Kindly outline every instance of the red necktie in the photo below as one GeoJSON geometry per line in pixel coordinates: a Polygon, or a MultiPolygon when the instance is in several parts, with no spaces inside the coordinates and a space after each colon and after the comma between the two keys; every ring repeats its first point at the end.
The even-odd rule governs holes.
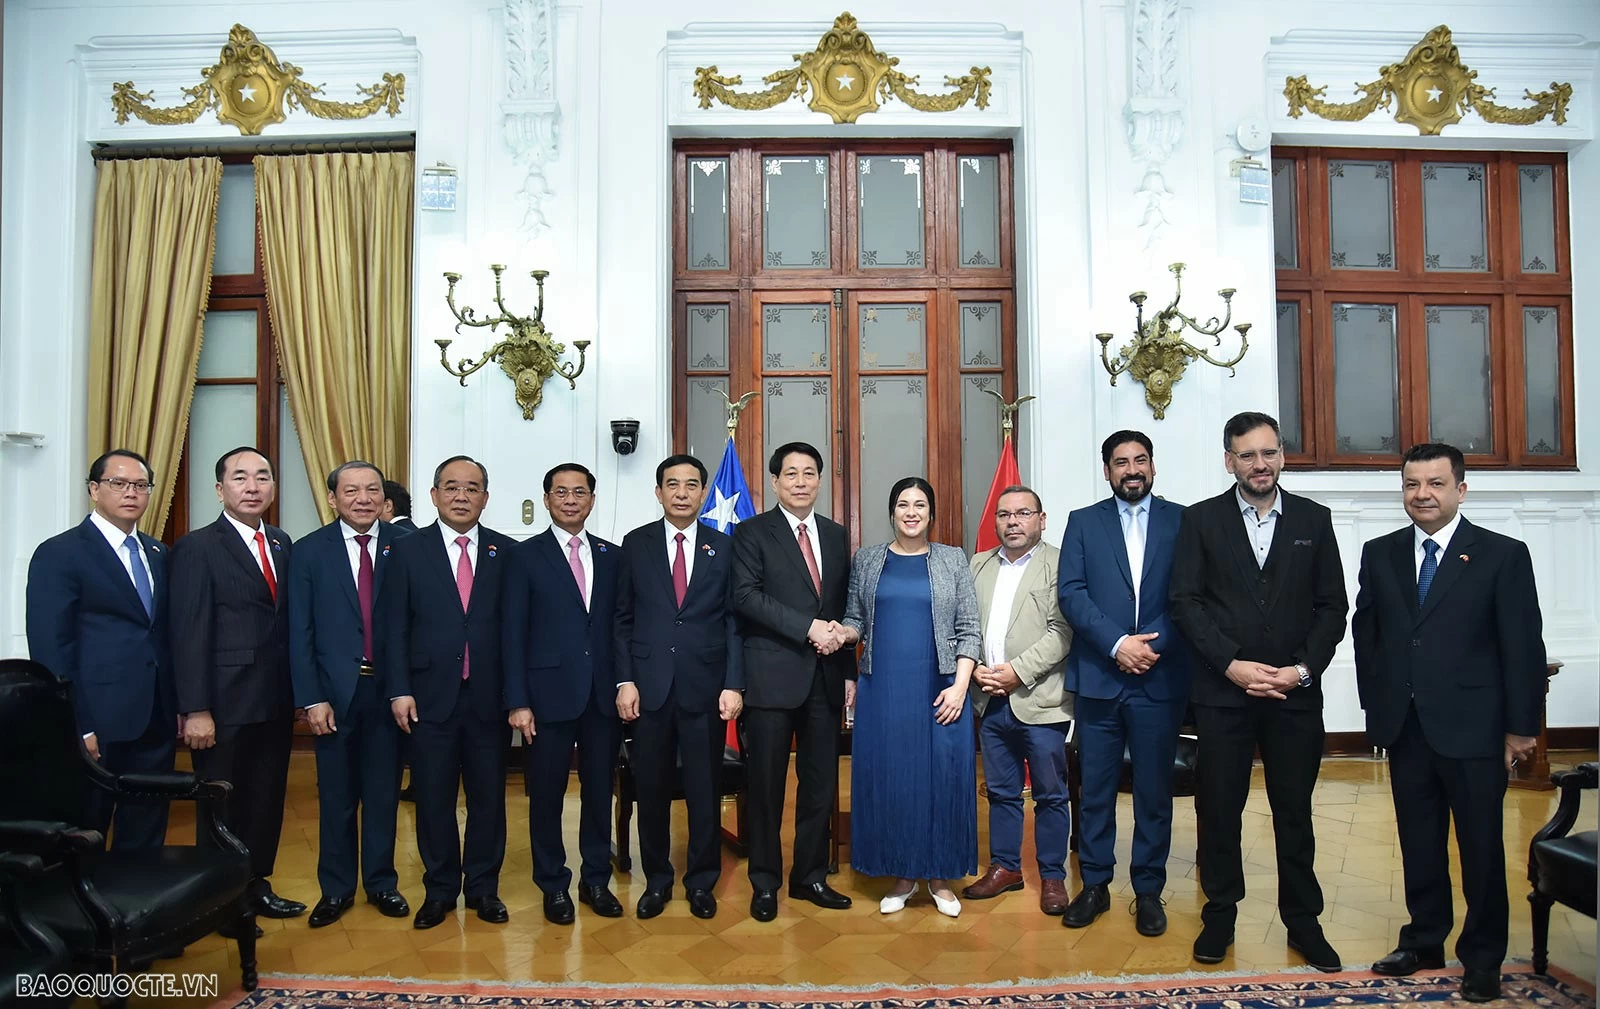
{"type": "Polygon", "coordinates": [[[685,535],[680,531],[675,537],[677,546],[672,568],[672,579],[677,604],[681,609],[686,596],[688,584],[687,568],[684,547],[685,535]]]}
{"type": "Polygon", "coordinates": [[[814,553],[805,522],[797,526],[797,538],[816,592],[820,599],[822,593],[822,583],[820,577],[820,569],[814,553]]]}
{"type": "Polygon", "coordinates": [[[374,656],[372,620],[374,596],[374,568],[372,559],[366,547],[372,538],[370,534],[361,534],[354,537],[359,550],[358,570],[356,579],[358,598],[363,627],[364,657],[370,662],[374,656]]]}
{"type": "Polygon", "coordinates": [[[273,569],[266,550],[264,531],[256,530],[254,537],[266,583],[272,600],[276,603],[277,584],[273,569]]]}
{"type": "MultiPolygon", "coordinates": [[[[471,540],[466,536],[459,536],[454,540],[460,551],[456,569],[456,582],[460,600],[464,613],[468,611],[473,583],[473,571],[468,550],[471,540]]],[[[461,677],[464,681],[469,678],[469,667],[470,657],[468,651],[468,646],[464,644],[463,655],[463,664],[461,677]]]]}

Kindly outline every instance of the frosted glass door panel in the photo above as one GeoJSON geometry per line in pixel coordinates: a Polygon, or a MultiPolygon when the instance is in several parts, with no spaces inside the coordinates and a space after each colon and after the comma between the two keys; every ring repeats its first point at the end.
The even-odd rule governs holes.
{"type": "Polygon", "coordinates": [[[256,202],[253,166],[247,165],[224,165],[218,198],[213,267],[214,276],[255,274],[256,234],[256,202]]]}
{"type": "Polygon", "coordinates": [[[189,510],[188,525],[193,529],[209,524],[221,513],[221,506],[216,494],[215,463],[224,453],[238,446],[255,444],[257,427],[255,385],[202,385],[195,388],[188,428],[189,510]]]}
{"type": "Polygon", "coordinates": [[[805,156],[801,157],[768,157],[763,159],[763,234],[764,266],[768,269],[825,269],[830,267],[828,157],[805,156]]]}
{"type": "Polygon", "coordinates": [[[763,366],[766,371],[793,371],[816,370],[828,367],[831,303],[794,305],[764,305],[763,310],[763,366]]]}
{"type": "Polygon", "coordinates": [[[723,396],[727,391],[728,385],[726,378],[690,378],[687,384],[687,451],[701,460],[710,472],[715,472],[724,451],[727,437],[727,411],[723,396]]]}
{"type": "Polygon", "coordinates": [[[727,158],[688,159],[688,196],[687,261],[689,270],[727,270],[729,266],[729,179],[727,158]]]}
{"type": "Polygon", "coordinates": [[[1335,413],[1337,448],[1340,453],[1392,453],[1398,451],[1398,422],[1396,326],[1395,305],[1334,303],[1335,413]]]}
{"type": "Polygon", "coordinates": [[[921,377],[873,377],[860,378],[860,509],[861,543],[868,544],[882,543],[892,538],[892,527],[888,512],[888,494],[897,481],[906,476],[927,476],[927,409],[926,380],[921,377]]]}
{"type": "Polygon", "coordinates": [[[1275,266],[1280,269],[1298,269],[1297,180],[1297,162],[1292,159],[1272,159],[1272,187],[1275,266]]]}
{"type": "Polygon", "coordinates": [[[729,309],[727,305],[691,304],[687,308],[688,336],[688,367],[695,370],[718,370],[728,368],[728,343],[729,309]]]}
{"type": "Polygon", "coordinates": [[[203,321],[202,343],[197,372],[197,378],[255,378],[257,371],[258,336],[258,318],[255,310],[207,311],[203,321]]]}
{"type": "Polygon", "coordinates": [[[963,368],[1001,367],[1002,310],[1000,302],[962,302],[960,308],[961,364],[963,368]]]}
{"type": "Polygon", "coordinates": [[[926,307],[922,304],[880,304],[861,304],[858,309],[858,327],[861,356],[860,367],[864,370],[924,370],[926,366],[926,307]]]}
{"type": "Polygon", "coordinates": [[[997,268],[1000,264],[1000,187],[999,158],[994,156],[962,156],[958,160],[959,263],[964,268],[997,268]]]}
{"type": "Polygon", "coordinates": [[[1548,166],[1525,166],[1519,167],[1519,189],[1521,266],[1526,273],[1554,273],[1558,267],[1555,226],[1554,169],[1548,166]]]}
{"type": "Polygon", "coordinates": [[[1385,161],[1377,162],[1335,160],[1328,163],[1330,214],[1330,263],[1334,269],[1388,270],[1394,269],[1394,213],[1392,163],[1385,161]]]}
{"type": "Polygon", "coordinates": [[[857,162],[857,181],[859,228],[859,264],[861,268],[922,267],[924,262],[923,162],[920,156],[861,156],[857,162]]]}
{"type": "Polygon", "coordinates": [[[1554,307],[1524,307],[1523,312],[1524,367],[1526,379],[1526,406],[1527,450],[1530,454],[1553,455],[1562,453],[1562,386],[1559,380],[1560,355],[1559,314],[1554,307]]]}
{"type": "Polygon", "coordinates": [[[1485,166],[1481,164],[1424,163],[1421,168],[1424,215],[1424,266],[1427,271],[1484,271],[1488,268],[1485,166]]]}
{"type": "Polygon", "coordinates": [[[1492,433],[1492,387],[1489,309],[1485,306],[1427,306],[1424,310],[1428,350],[1429,424],[1431,440],[1449,443],[1469,454],[1485,454],[1494,452],[1492,433]]]}
{"type": "Polygon", "coordinates": [[[835,513],[832,491],[835,462],[831,454],[832,408],[832,382],[823,378],[769,379],[765,380],[761,399],[764,421],[762,462],[766,461],[777,447],[791,441],[803,441],[815,446],[824,457],[824,467],[816,511],[830,517],[835,513]]]}
{"type": "MultiPolygon", "coordinates": [[[[998,466],[1000,454],[1000,422],[998,404],[986,391],[1002,392],[1001,376],[968,376],[961,377],[962,437],[960,447],[961,454],[963,529],[965,533],[965,547],[970,551],[975,548],[978,530],[993,523],[993,517],[984,513],[989,487],[998,466]]],[[[935,451],[948,452],[958,447],[942,438],[935,451]]]]}
{"type": "Polygon", "coordinates": [[[1298,302],[1277,302],[1277,329],[1279,412],[1280,428],[1285,450],[1291,453],[1302,452],[1304,444],[1301,407],[1300,307],[1298,302]]]}

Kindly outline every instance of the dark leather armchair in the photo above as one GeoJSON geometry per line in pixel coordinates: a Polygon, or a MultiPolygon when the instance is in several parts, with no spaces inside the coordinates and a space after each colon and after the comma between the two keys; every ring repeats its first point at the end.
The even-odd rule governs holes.
{"type": "Polygon", "coordinates": [[[67,686],[37,662],[0,659],[0,813],[0,852],[37,856],[44,872],[17,884],[16,899],[22,914],[60,936],[73,960],[99,973],[135,973],[222,926],[238,937],[243,987],[251,991],[257,986],[254,912],[246,897],[251,871],[247,848],[221,823],[230,785],[176,772],[112,775],[86,754],[78,732],[67,686]],[[102,835],[87,828],[99,792],[112,792],[121,800],[195,801],[198,844],[135,852],[102,851],[102,835]]]}
{"type": "MultiPolygon", "coordinates": [[[[631,823],[637,800],[637,788],[632,768],[634,748],[632,723],[624,722],[622,748],[614,773],[614,788],[617,798],[614,853],[614,865],[621,872],[631,871],[631,823]]],[[[736,806],[736,830],[720,828],[723,843],[738,857],[745,857],[747,849],[744,839],[746,831],[745,798],[748,778],[746,764],[742,754],[742,721],[740,727],[740,747],[725,745],[719,783],[719,796],[723,798],[734,797],[736,806]]],[[[681,785],[681,762],[675,759],[673,800],[685,798],[681,785]]]]}
{"type": "Polygon", "coordinates": [[[1591,762],[1551,776],[1551,780],[1562,792],[1556,812],[1549,822],[1534,835],[1529,852],[1529,879],[1533,887],[1528,899],[1532,907],[1533,965],[1535,972],[1543,974],[1547,971],[1549,922],[1552,905],[1560,903],[1592,918],[1596,916],[1597,870],[1597,832],[1593,830],[1569,834],[1577,819],[1584,790],[1595,789],[1600,781],[1600,764],[1591,762]]]}
{"type": "MultiPolygon", "coordinates": [[[[23,912],[17,899],[17,886],[25,880],[41,876],[46,869],[43,860],[36,856],[11,853],[0,854],[0,911],[6,924],[0,928],[0,1005],[20,1004],[23,997],[18,990],[20,977],[59,977],[70,972],[70,959],[66,946],[59,937],[23,912]]],[[[74,1000],[71,994],[59,996],[31,991],[27,995],[28,1005],[71,1005],[74,1000]]]]}

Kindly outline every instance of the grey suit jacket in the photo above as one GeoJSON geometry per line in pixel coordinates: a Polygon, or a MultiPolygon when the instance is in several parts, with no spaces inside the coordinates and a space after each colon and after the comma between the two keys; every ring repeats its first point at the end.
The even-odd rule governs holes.
{"type": "MultiPolygon", "coordinates": [[[[962,656],[981,662],[981,631],[975,587],[965,554],[958,548],[932,542],[927,560],[932,594],[934,634],[940,675],[955,675],[957,658],[962,656]]],[[[888,543],[860,548],[852,562],[848,600],[843,624],[859,632],[864,646],[859,668],[860,675],[871,674],[873,632],[877,587],[888,555],[888,543]]]]}
{"type": "MultiPolygon", "coordinates": [[[[1010,707],[1020,722],[1042,725],[1062,722],[1072,718],[1072,695],[1064,689],[1065,661],[1072,639],[1071,629],[1058,605],[1057,584],[1060,552],[1057,547],[1041,541],[1024,570],[1012,601],[1003,652],[1023,684],[1009,696],[1010,707]]],[[[982,632],[988,630],[998,572],[1001,566],[998,547],[975,555],[971,563],[977,594],[982,632]]],[[[969,693],[980,716],[992,698],[973,682],[969,693]]]]}

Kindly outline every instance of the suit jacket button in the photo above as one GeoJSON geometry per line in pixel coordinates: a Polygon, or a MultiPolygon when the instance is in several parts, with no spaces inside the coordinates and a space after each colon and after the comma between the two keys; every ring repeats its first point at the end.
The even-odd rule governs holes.
{"type": "Polygon", "coordinates": [[[459,654],[455,657],[456,661],[462,661],[463,659],[463,654],[459,654]]]}
{"type": "Polygon", "coordinates": [[[1128,599],[1131,601],[1135,600],[1135,594],[1131,592],[1128,595],[1128,599]]]}
{"type": "Polygon", "coordinates": [[[1422,647],[1422,642],[1420,638],[1414,638],[1411,643],[1413,647],[1422,647]]]}
{"type": "Polygon", "coordinates": [[[676,650],[675,646],[671,646],[673,647],[669,647],[669,653],[671,653],[675,654],[676,650]]]}
{"type": "Polygon", "coordinates": [[[675,621],[675,625],[681,626],[684,622],[680,619],[679,619],[675,621]]]}

